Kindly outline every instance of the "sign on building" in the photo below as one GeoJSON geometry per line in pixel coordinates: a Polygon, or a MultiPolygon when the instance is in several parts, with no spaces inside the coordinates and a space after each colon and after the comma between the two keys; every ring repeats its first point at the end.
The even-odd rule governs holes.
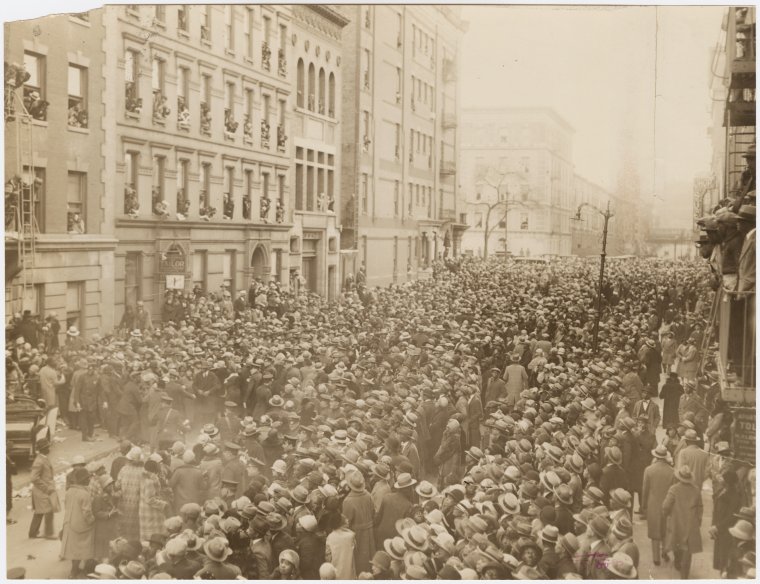
{"type": "Polygon", "coordinates": [[[755,465],[756,421],[756,410],[753,408],[733,408],[734,426],[733,443],[734,457],[747,463],[753,466],[755,465]]]}

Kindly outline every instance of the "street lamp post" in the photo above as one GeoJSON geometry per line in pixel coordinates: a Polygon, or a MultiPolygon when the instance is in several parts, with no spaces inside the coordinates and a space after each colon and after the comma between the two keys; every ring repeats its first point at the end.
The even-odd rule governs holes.
{"type": "Polygon", "coordinates": [[[593,336],[593,349],[596,354],[598,347],[598,338],[602,306],[602,294],[606,256],[608,225],[609,219],[614,215],[610,210],[610,204],[608,200],[605,212],[592,205],[587,203],[582,203],[578,208],[576,212],[575,220],[581,220],[581,210],[585,207],[590,207],[602,215],[604,219],[602,246],[598,290],[596,304],[596,311],[593,336]]]}

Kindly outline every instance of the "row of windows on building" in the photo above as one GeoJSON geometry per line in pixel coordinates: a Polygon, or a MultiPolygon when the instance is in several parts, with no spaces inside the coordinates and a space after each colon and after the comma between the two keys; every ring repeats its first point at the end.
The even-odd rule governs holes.
{"type": "MultiPolygon", "coordinates": [[[[246,220],[281,223],[285,220],[286,200],[286,176],[278,172],[273,179],[271,171],[261,171],[260,195],[256,206],[254,168],[242,168],[242,191],[237,188],[238,179],[235,166],[226,165],[223,170],[222,201],[221,213],[212,205],[219,193],[213,193],[212,177],[213,165],[209,162],[200,163],[199,187],[196,201],[191,201],[190,175],[190,159],[181,158],[177,160],[174,208],[178,219],[182,220],[192,216],[207,220],[215,218],[231,220],[241,219],[246,220]]],[[[154,156],[152,160],[153,175],[151,190],[151,215],[167,220],[170,216],[171,208],[167,200],[166,156],[154,156]]],[[[139,185],[139,152],[127,151],[125,158],[126,180],[123,213],[134,218],[148,213],[141,213],[139,185]]]]}
{"type": "MultiPolygon", "coordinates": [[[[85,281],[79,281],[66,282],[66,292],[63,318],[65,319],[66,327],[61,322],[61,332],[65,332],[69,327],[74,326],[83,331],[85,323],[85,281]]],[[[44,318],[55,308],[60,318],[62,312],[56,307],[46,307],[46,285],[42,283],[35,283],[22,290],[24,310],[30,310],[32,315],[44,318]]],[[[6,286],[6,301],[12,297],[12,290],[6,286]]],[[[8,309],[8,303],[5,308],[8,309]]]]}
{"type": "MultiPolygon", "coordinates": [[[[433,187],[413,182],[409,182],[407,186],[407,195],[404,200],[400,181],[396,180],[393,184],[393,207],[394,217],[408,218],[433,218],[434,210],[433,187]]],[[[361,177],[361,213],[365,215],[370,213],[369,182],[369,176],[366,172],[361,177]]],[[[439,189],[439,199],[443,199],[443,190],[439,189]]]]}
{"type": "MultiPolygon", "coordinates": [[[[482,212],[474,212],[469,222],[470,225],[477,229],[484,229],[488,228],[490,230],[494,228],[494,219],[498,217],[498,227],[502,229],[506,227],[506,220],[503,208],[496,208],[491,214],[489,218],[489,225],[485,226],[485,220],[486,214],[482,212]]],[[[529,230],[529,213],[521,212],[519,215],[519,226],[520,230],[529,230]]]]}
{"type": "MultiPolygon", "coordinates": [[[[236,56],[239,48],[237,41],[239,23],[243,24],[244,37],[243,42],[243,56],[249,61],[254,60],[255,42],[255,12],[253,6],[243,6],[244,18],[240,19],[239,8],[235,5],[224,5],[224,54],[236,56]]],[[[177,33],[181,37],[188,37],[190,33],[191,19],[192,12],[197,11],[199,15],[198,27],[201,42],[209,48],[214,44],[212,21],[212,7],[208,5],[176,5],[168,8],[176,10],[177,33]]],[[[262,13],[261,66],[267,73],[272,71],[271,59],[273,26],[271,16],[262,13]]],[[[279,45],[277,59],[277,73],[284,78],[287,74],[286,50],[287,44],[287,26],[279,23],[279,45]]],[[[166,29],[167,5],[156,5],[145,9],[152,10],[153,25],[166,29]]],[[[126,7],[127,17],[140,18],[140,5],[131,4],[126,7]]]]}
{"type": "MultiPolygon", "coordinates": [[[[47,111],[49,104],[47,82],[47,63],[44,55],[25,50],[23,62],[28,77],[23,87],[23,103],[30,116],[39,121],[47,121],[47,111]]],[[[69,63],[67,71],[67,90],[68,98],[67,103],[68,127],[88,128],[88,69],[78,64],[69,63]]]]}
{"type": "MultiPolygon", "coordinates": [[[[124,293],[125,305],[134,307],[137,301],[145,299],[143,286],[144,276],[144,253],[139,252],[127,252],[125,256],[124,287],[124,293]]],[[[238,250],[224,250],[223,252],[213,254],[221,259],[221,272],[222,286],[234,295],[237,287],[236,275],[238,266],[238,250]]],[[[192,288],[198,286],[204,291],[208,291],[209,261],[209,251],[202,249],[192,251],[191,258],[191,270],[192,288]]],[[[279,279],[279,274],[272,275],[279,279]]]]}
{"type": "MultiPolygon", "coordinates": [[[[418,26],[412,23],[412,57],[425,56],[431,56],[431,69],[433,64],[432,58],[435,54],[435,37],[418,26]]],[[[403,45],[404,31],[403,16],[401,12],[395,12],[396,34],[396,48],[400,49],[403,45]]],[[[373,7],[367,5],[363,11],[363,25],[365,29],[371,30],[372,26],[372,13],[373,7]]]]}
{"type": "MultiPolygon", "coordinates": [[[[68,171],[66,179],[66,225],[60,224],[53,217],[47,218],[46,213],[49,209],[47,197],[48,190],[46,184],[47,175],[45,167],[32,167],[24,166],[21,184],[23,189],[32,189],[32,196],[21,198],[21,205],[32,204],[32,215],[36,224],[36,232],[41,233],[59,233],[64,231],[70,234],[82,234],[87,232],[87,214],[86,210],[87,194],[87,172],[68,171]]],[[[11,203],[12,199],[7,199],[5,228],[14,232],[19,229],[16,223],[18,217],[15,200],[11,203]]],[[[22,213],[28,211],[24,209],[22,213]]]]}
{"type": "MultiPolygon", "coordinates": [[[[190,109],[190,96],[191,70],[188,66],[177,65],[177,93],[176,114],[177,130],[186,132],[190,131],[194,123],[200,134],[209,137],[213,135],[214,127],[219,128],[219,124],[213,125],[211,101],[215,75],[210,71],[200,73],[200,101],[196,119],[190,109]]],[[[287,139],[285,128],[286,99],[277,99],[277,119],[273,120],[273,96],[263,90],[261,94],[260,148],[269,149],[275,143],[270,137],[271,124],[276,121],[276,144],[278,152],[285,152],[287,139]]],[[[154,124],[165,126],[172,111],[166,89],[166,60],[155,54],[151,60],[152,118],[154,124]]],[[[129,48],[125,53],[125,110],[128,117],[139,119],[142,109],[143,100],[140,96],[139,74],[140,68],[140,52],[129,48]]],[[[238,94],[238,83],[232,80],[224,79],[224,115],[222,128],[225,139],[235,141],[241,122],[236,106],[238,94]]],[[[244,143],[254,145],[254,88],[243,85],[242,133],[244,143]]]]}
{"type": "Polygon", "coordinates": [[[336,80],[335,75],[332,71],[327,75],[323,67],[319,68],[318,75],[314,63],[308,63],[308,73],[303,59],[299,59],[297,65],[297,107],[305,108],[312,112],[332,118],[336,118],[336,80]]]}

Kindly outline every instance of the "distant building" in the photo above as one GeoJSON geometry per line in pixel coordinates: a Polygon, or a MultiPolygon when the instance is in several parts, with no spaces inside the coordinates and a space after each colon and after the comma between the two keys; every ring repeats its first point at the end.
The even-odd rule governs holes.
{"type": "Polygon", "coordinates": [[[576,174],[574,178],[573,191],[573,204],[575,211],[583,205],[579,219],[571,218],[572,254],[580,256],[596,256],[601,255],[604,224],[604,218],[600,211],[605,211],[609,201],[611,211],[615,215],[608,221],[607,251],[608,255],[625,255],[625,247],[619,237],[620,224],[626,220],[619,212],[619,201],[606,189],[576,174]]]}
{"type": "Polygon", "coordinates": [[[546,108],[481,108],[462,110],[460,182],[466,222],[469,228],[465,233],[462,246],[465,253],[480,256],[484,255],[488,230],[488,253],[509,253],[520,256],[537,255],[568,255],[573,253],[570,221],[575,212],[573,197],[574,176],[572,158],[573,128],[553,110],[546,108]]]}
{"type": "Polygon", "coordinates": [[[430,274],[426,268],[434,258],[457,255],[463,226],[459,224],[457,200],[458,100],[458,69],[461,39],[467,27],[459,16],[460,7],[424,5],[341,5],[334,7],[350,21],[343,31],[343,77],[341,126],[343,146],[341,177],[342,204],[341,215],[341,241],[346,272],[354,272],[364,264],[369,286],[409,281],[430,274]]]}
{"type": "Polygon", "coordinates": [[[103,186],[103,119],[112,103],[104,99],[103,11],[97,10],[85,14],[59,15],[5,24],[5,63],[20,74],[5,75],[5,191],[6,209],[5,232],[6,315],[28,310],[34,315],[46,315],[56,311],[63,336],[68,327],[75,326],[86,336],[113,328],[113,312],[109,307],[114,296],[114,252],[117,245],[113,235],[114,199],[103,186]],[[29,76],[24,81],[23,67],[29,76]]]}

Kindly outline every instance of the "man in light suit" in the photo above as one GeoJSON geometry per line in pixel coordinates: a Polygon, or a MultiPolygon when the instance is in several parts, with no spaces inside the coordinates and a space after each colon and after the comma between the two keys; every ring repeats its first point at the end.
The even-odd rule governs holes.
{"type": "Polygon", "coordinates": [[[502,376],[506,384],[507,401],[512,407],[519,398],[520,392],[528,387],[528,377],[526,369],[520,363],[520,355],[516,353],[510,354],[510,364],[505,369],[502,376]]]}

